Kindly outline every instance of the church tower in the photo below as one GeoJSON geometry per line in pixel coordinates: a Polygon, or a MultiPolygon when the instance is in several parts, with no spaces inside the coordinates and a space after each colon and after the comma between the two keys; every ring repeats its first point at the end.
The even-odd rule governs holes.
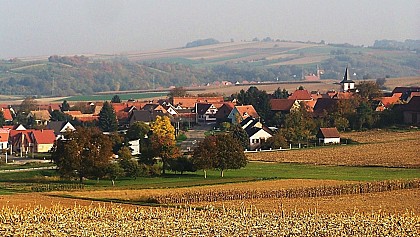
{"type": "Polygon", "coordinates": [[[342,81],[340,82],[341,86],[341,91],[344,92],[348,92],[349,90],[353,90],[355,86],[355,82],[351,80],[350,79],[350,74],[348,68],[349,67],[346,67],[345,74],[342,81]]]}

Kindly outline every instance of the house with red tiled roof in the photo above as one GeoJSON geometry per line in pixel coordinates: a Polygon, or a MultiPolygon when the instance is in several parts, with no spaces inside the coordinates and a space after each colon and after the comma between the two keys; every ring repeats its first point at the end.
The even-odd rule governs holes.
{"type": "Polygon", "coordinates": [[[243,105],[241,106],[235,106],[232,110],[228,116],[228,117],[233,124],[235,124],[239,123],[248,117],[259,118],[260,118],[259,114],[256,112],[255,108],[251,105],[243,105]]]}
{"type": "Polygon", "coordinates": [[[297,90],[291,94],[288,98],[288,99],[293,100],[297,100],[299,102],[303,101],[307,101],[312,100],[311,94],[307,91],[309,90],[297,90]]]}
{"type": "Polygon", "coordinates": [[[3,149],[7,149],[8,147],[9,135],[10,131],[9,129],[1,128],[0,129],[0,152],[1,154],[3,149]]]}
{"type": "Polygon", "coordinates": [[[12,111],[8,108],[1,108],[1,110],[3,113],[3,114],[5,121],[6,124],[11,124],[13,121],[12,111]]]}
{"type": "Polygon", "coordinates": [[[50,130],[45,129],[41,130],[33,130],[30,134],[31,138],[33,142],[33,152],[39,153],[48,152],[50,151],[54,144],[56,137],[54,133],[54,130],[50,130]]]}
{"type": "Polygon", "coordinates": [[[29,130],[11,130],[9,134],[9,141],[10,147],[12,152],[18,153],[21,157],[28,154],[30,152],[32,152],[33,148],[33,142],[32,138],[30,134],[33,130],[31,129],[29,130]]]}
{"type": "Polygon", "coordinates": [[[296,110],[300,108],[300,105],[298,101],[297,100],[287,99],[271,99],[270,101],[271,111],[275,112],[275,113],[279,112],[283,114],[287,114],[294,110],[296,110]]]}
{"type": "Polygon", "coordinates": [[[190,108],[194,108],[196,103],[220,103],[224,102],[224,100],[223,96],[218,96],[220,97],[172,97],[170,103],[175,106],[183,109],[190,108]]]}
{"type": "Polygon", "coordinates": [[[232,120],[228,119],[228,116],[231,112],[235,106],[235,104],[231,102],[224,102],[223,105],[218,108],[218,110],[215,115],[217,124],[218,123],[227,122],[232,122],[230,121],[232,120]]]}
{"type": "Polygon", "coordinates": [[[331,127],[333,128],[320,128],[316,136],[319,144],[336,144],[340,143],[340,136],[338,131],[336,127],[331,127]]]}

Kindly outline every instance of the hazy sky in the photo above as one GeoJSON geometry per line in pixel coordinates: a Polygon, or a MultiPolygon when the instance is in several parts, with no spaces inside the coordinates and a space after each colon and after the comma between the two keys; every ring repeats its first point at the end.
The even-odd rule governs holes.
{"type": "Polygon", "coordinates": [[[193,40],[207,38],[214,38],[220,41],[229,41],[232,37],[235,41],[250,40],[255,37],[263,38],[268,36],[274,39],[324,41],[336,43],[350,43],[360,45],[372,45],[375,39],[392,39],[397,40],[420,39],[420,0],[252,0],[81,0],[0,0],[0,58],[62,54],[115,53],[181,47],[193,40]]]}

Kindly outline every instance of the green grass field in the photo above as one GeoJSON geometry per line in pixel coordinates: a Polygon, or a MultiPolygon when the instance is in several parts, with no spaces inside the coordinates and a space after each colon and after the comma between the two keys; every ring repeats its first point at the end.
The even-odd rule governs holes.
{"type": "MultiPolygon", "coordinates": [[[[86,189],[98,189],[111,188],[115,189],[124,188],[136,189],[153,188],[168,188],[198,186],[216,184],[244,182],[266,179],[311,179],[334,180],[365,181],[420,178],[420,169],[389,168],[377,167],[359,167],[337,166],[323,166],[283,163],[271,163],[251,162],[245,168],[237,170],[226,170],[224,179],[220,177],[220,172],[214,170],[208,171],[208,178],[204,179],[202,170],[192,173],[186,173],[182,175],[169,172],[164,176],[158,177],[140,177],[136,179],[132,179],[124,178],[116,180],[115,187],[111,187],[111,180],[85,180],[86,189]]],[[[14,173],[0,173],[0,192],[23,191],[28,191],[31,185],[51,183],[75,183],[78,181],[60,181],[55,171],[51,170],[37,170],[33,171],[14,173]],[[11,182],[14,185],[10,186],[11,182]]]]}
{"type": "MultiPolygon", "coordinates": [[[[66,98],[67,101],[110,101],[114,95],[118,95],[122,101],[125,101],[131,99],[137,100],[135,99],[141,99],[159,97],[165,96],[169,93],[167,92],[155,92],[139,93],[135,93],[119,94],[116,92],[115,94],[107,95],[98,95],[74,96],[66,98]]],[[[63,100],[58,100],[61,101],[63,100]]]]}

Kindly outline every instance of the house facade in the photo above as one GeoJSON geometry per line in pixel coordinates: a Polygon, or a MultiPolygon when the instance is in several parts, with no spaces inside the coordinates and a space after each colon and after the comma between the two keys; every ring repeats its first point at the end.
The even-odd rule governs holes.
{"type": "Polygon", "coordinates": [[[334,128],[320,128],[316,136],[319,144],[339,144],[340,142],[340,136],[338,131],[337,128],[333,127],[334,128]]]}

